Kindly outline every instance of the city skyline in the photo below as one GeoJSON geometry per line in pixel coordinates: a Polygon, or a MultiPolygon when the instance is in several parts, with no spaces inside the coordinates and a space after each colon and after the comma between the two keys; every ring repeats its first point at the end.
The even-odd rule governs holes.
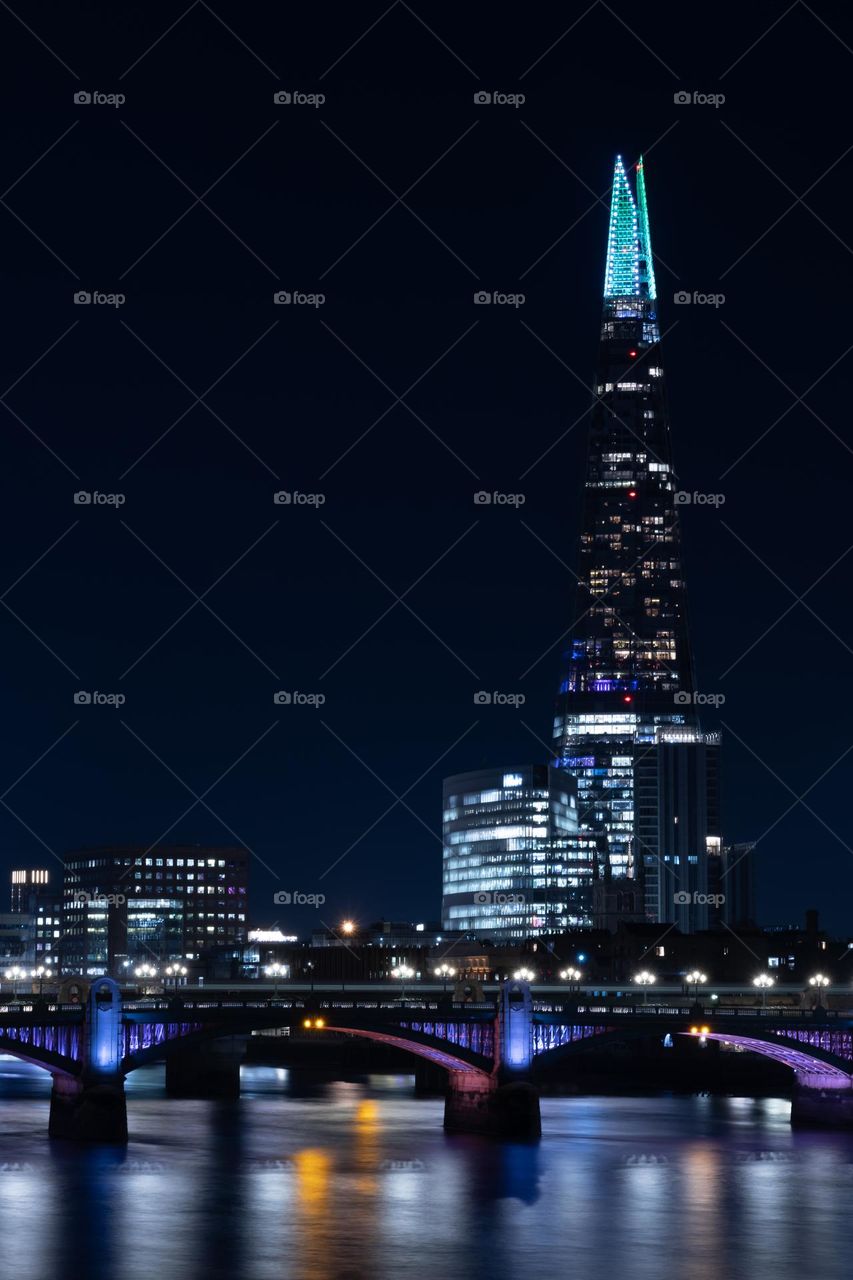
{"type": "MultiPolygon", "coordinates": [[[[742,65],[720,35],[686,65],[655,30],[670,78],[633,37],[600,9],[586,21],[622,66],[619,92],[560,45],[543,15],[531,20],[529,76],[502,71],[499,34],[485,30],[473,76],[399,6],[390,20],[416,73],[385,68],[381,41],[366,40],[327,75],[266,71],[200,6],[158,46],[126,36],[126,60],[98,33],[55,27],[72,76],[23,30],[8,92],[29,106],[7,148],[6,292],[14,319],[5,343],[7,422],[3,625],[10,675],[2,758],[4,863],[30,866],[81,844],[238,841],[253,850],[253,913],[274,919],[276,889],[325,893],[333,915],[412,917],[440,899],[440,778],[505,759],[543,759],[580,506],[583,449],[612,153],[652,165],[658,292],[665,302],[667,367],[684,491],[725,496],[725,505],[684,508],[684,543],[700,690],[725,697],[724,830],[733,839],[756,838],[763,920],[799,920],[806,896],[838,927],[851,868],[843,800],[847,730],[835,706],[850,670],[844,585],[846,465],[843,298],[847,260],[835,214],[846,171],[843,142],[818,93],[779,103],[747,96],[744,67],[792,44],[805,12],[770,35],[742,65]],[[179,73],[200,38],[215,54],[186,102],[179,73]],[[768,322],[794,300],[798,313],[824,319],[783,336],[768,322]],[[723,86],[735,115],[692,97],[730,65],[723,86]],[[280,87],[325,93],[325,104],[275,104],[280,87]],[[524,107],[474,101],[482,83],[494,92],[525,92],[524,107]],[[73,101],[102,85],[127,98],[121,106],[73,101]],[[73,503],[78,492],[124,495],[123,506],[73,503]],[[125,705],[73,703],[78,692],[123,694],[125,705]],[[523,496],[523,506],[473,503],[477,491],[523,496]],[[123,305],[73,303],[76,292],[125,295],[123,305]],[[524,705],[473,702],[479,690],[525,696],[524,705]],[[275,691],[325,696],[324,705],[273,702],[275,691]],[[324,504],[273,502],[278,491],[324,495],[324,504]],[[201,207],[166,167],[200,194],[241,158],[201,207]],[[433,166],[400,207],[364,165],[400,193],[433,166]],[[796,875],[805,851],[815,877],[805,889],[796,875]],[[56,207],[58,188],[79,192],[67,210],[56,207]],[[278,292],[326,297],[276,305],[278,292]],[[775,175],[810,195],[797,205],[775,175]]],[[[842,68],[848,55],[826,34],[826,59],[842,68]]],[[[280,923],[306,930],[313,917],[291,912],[280,923]]]]}

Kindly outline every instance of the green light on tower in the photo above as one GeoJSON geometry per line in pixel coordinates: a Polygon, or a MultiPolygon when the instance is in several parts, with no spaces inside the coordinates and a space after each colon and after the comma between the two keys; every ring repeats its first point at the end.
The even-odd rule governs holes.
{"type": "Polygon", "coordinates": [[[636,201],[621,156],[617,156],[614,170],[604,293],[605,298],[632,297],[656,298],[656,290],[651,251],[649,224],[642,157],[636,166],[636,201]]]}
{"type": "Polygon", "coordinates": [[[651,245],[648,212],[646,197],[643,159],[641,155],[637,164],[637,198],[639,209],[639,230],[638,259],[640,291],[651,299],[656,299],[656,290],[651,245]]]}
{"type": "Polygon", "coordinates": [[[614,171],[604,293],[604,297],[636,296],[639,292],[638,255],[638,226],[637,211],[621,156],[617,156],[614,171]]]}

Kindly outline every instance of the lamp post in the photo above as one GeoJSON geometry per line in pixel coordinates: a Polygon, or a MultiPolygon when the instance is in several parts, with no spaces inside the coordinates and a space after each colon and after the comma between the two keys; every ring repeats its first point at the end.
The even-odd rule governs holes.
{"type": "Polygon", "coordinates": [[[692,970],[685,975],[685,981],[689,987],[693,985],[694,991],[694,1000],[698,998],[698,985],[704,985],[708,981],[707,976],[702,972],[698,970],[692,970]]]}
{"type": "Polygon", "coordinates": [[[152,980],[158,976],[158,972],[156,968],[149,964],[145,963],[134,968],[134,974],[136,978],[140,979],[144,982],[148,980],[152,980]]]}
{"type": "Polygon", "coordinates": [[[52,970],[42,965],[35,968],[30,971],[31,978],[38,980],[38,994],[41,999],[43,991],[43,982],[45,978],[51,978],[53,973],[52,970]]]}
{"type": "Polygon", "coordinates": [[[762,1008],[766,1008],[767,990],[774,985],[774,980],[769,974],[761,974],[753,979],[753,985],[761,990],[762,998],[762,1008]]]}
{"type": "Polygon", "coordinates": [[[5,978],[12,983],[13,991],[13,996],[17,997],[18,991],[17,985],[19,981],[26,977],[25,970],[19,966],[16,965],[5,971],[5,978]]]}
{"type": "Polygon", "coordinates": [[[184,979],[187,973],[187,967],[177,964],[166,967],[165,974],[173,979],[175,992],[176,994],[180,982],[184,979]]]}
{"type": "Polygon", "coordinates": [[[521,981],[529,983],[534,981],[536,976],[535,972],[526,967],[522,967],[514,972],[513,977],[514,981],[521,981]]]}
{"type": "Polygon", "coordinates": [[[809,981],[810,986],[816,988],[817,1000],[815,1008],[822,1008],[821,994],[823,989],[831,986],[831,978],[821,973],[812,976],[809,981]]]}
{"type": "Polygon", "coordinates": [[[287,966],[275,962],[266,966],[264,971],[267,976],[273,978],[274,982],[274,999],[278,999],[278,983],[280,978],[287,975],[287,966]]]}
{"type": "Polygon", "coordinates": [[[405,986],[406,980],[413,977],[415,971],[410,967],[402,963],[391,971],[391,977],[401,980],[401,1003],[405,998],[405,986]]]}
{"type": "Polygon", "coordinates": [[[576,968],[570,967],[560,971],[559,976],[561,980],[569,982],[576,990],[583,976],[581,971],[576,968]]]}
{"type": "Polygon", "coordinates": [[[643,987],[643,1003],[646,1007],[648,1000],[648,987],[654,984],[656,980],[654,973],[644,970],[635,975],[634,982],[643,987]]]}
{"type": "Polygon", "coordinates": [[[354,921],[350,919],[346,919],[341,923],[340,932],[346,936],[352,936],[355,932],[356,926],[354,921]]]}
{"type": "Polygon", "coordinates": [[[456,976],[456,970],[453,966],[443,963],[435,969],[435,975],[443,979],[444,994],[447,990],[447,979],[456,976]]]}

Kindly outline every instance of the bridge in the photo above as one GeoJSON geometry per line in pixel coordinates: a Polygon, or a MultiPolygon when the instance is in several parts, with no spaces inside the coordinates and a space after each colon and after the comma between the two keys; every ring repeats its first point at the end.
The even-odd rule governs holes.
{"type": "Polygon", "coordinates": [[[540,1133],[539,1098],[533,1079],[536,1070],[591,1046],[646,1037],[689,1036],[736,1045],[784,1064],[795,1074],[792,1122],[853,1128],[853,1012],[737,1002],[709,1005],[660,992],[653,1003],[621,1000],[591,992],[509,981],[487,988],[460,984],[449,991],[423,985],[408,993],[387,982],[346,989],[289,984],[283,993],[253,989],[252,984],[224,993],[196,990],[132,998],[110,978],[79,981],[80,1003],[59,1003],[51,996],[0,1005],[0,1050],[36,1064],[53,1074],[49,1135],[88,1141],[126,1142],[128,1126],[123,1082],[131,1070],[165,1060],[167,1092],[180,1096],[238,1097],[240,1068],[248,1037],[254,1032],[286,1028],[367,1038],[432,1062],[447,1072],[445,1127],[450,1131],[534,1137],[540,1133]]]}

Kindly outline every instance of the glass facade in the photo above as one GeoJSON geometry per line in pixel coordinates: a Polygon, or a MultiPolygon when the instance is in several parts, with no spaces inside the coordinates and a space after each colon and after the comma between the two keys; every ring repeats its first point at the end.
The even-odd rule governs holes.
{"type": "MultiPolygon", "coordinates": [[[[683,776],[695,776],[693,744],[702,741],[695,709],[695,693],[665,381],[661,354],[643,161],[636,164],[636,196],[620,157],[614,175],[599,356],[591,413],[578,566],[577,601],[553,725],[555,763],[577,779],[580,834],[593,849],[597,875],[638,876],[652,863],[655,875],[663,857],[662,830],[673,814],[660,749],[664,741],[684,747],[683,776]]],[[[690,820],[701,825],[713,809],[705,795],[707,779],[696,777],[690,820]]],[[[662,886],[645,895],[650,917],[661,918],[655,905],[667,897],[662,886]]]]}
{"type": "Polygon", "coordinates": [[[589,861],[578,862],[576,784],[564,771],[545,765],[529,765],[521,767],[476,771],[444,780],[442,925],[445,929],[467,931],[478,937],[519,938],[556,931],[580,922],[577,903],[587,892],[586,878],[591,874],[589,861]]]}

